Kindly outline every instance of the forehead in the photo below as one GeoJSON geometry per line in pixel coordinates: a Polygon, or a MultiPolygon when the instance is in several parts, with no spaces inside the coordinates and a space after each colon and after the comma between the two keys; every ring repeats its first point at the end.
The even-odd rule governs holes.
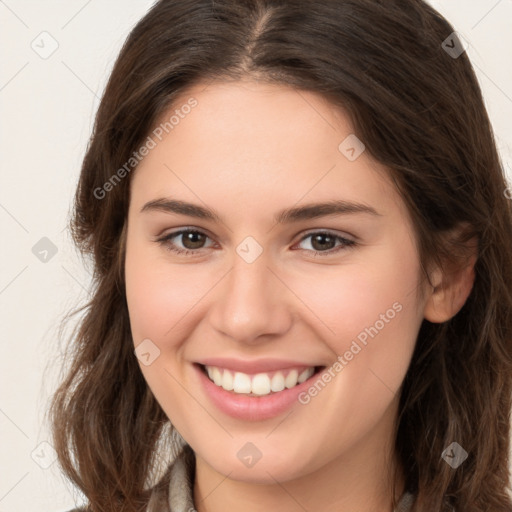
{"type": "Polygon", "coordinates": [[[385,210],[397,205],[398,196],[383,167],[371,158],[355,135],[349,118],[342,110],[314,92],[299,90],[287,86],[247,81],[237,82],[218,82],[197,84],[183,92],[161,117],[150,136],[156,144],[143,159],[132,176],[132,200],[139,207],[146,201],[171,194],[195,202],[201,201],[221,208],[230,205],[240,213],[265,209],[279,210],[278,205],[338,198],[368,203],[385,210]]]}

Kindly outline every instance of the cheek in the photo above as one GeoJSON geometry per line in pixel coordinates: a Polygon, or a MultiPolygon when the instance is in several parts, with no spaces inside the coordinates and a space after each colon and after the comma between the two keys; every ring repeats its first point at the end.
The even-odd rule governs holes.
{"type": "Polygon", "coordinates": [[[294,288],[298,296],[302,298],[312,312],[326,327],[326,339],[331,337],[335,339],[352,339],[368,327],[376,323],[380,330],[384,321],[386,328],[397,319],[410,316],[416,321],[418,314],[418,306],[415,301],[419,267],[413,254],[399,258],[384,248],[370,261],[361,257],[361,261],[348,262],[337,267],[328,266],[297,277],[289,276],[295,281],[294,288]],[[385,316],[384,320],[381,319],[381,314],[385,316]]]}
{"type": "MultiPolygon", "coordinates": [[[[161,351],[148,366],[139,361],[140,369],[153,394],[176,428],[181,432],[188,432],[186,416],[179,412],[186,409],[187,402],[190,398],[180,383],[186,380],[181,350],[183,340],[188,339],[184,329],[189,329],[193,319],[194,306],[206,292],[200,286],[201,280],[206,277],[192,271],[192,266],[188,267],[190,271],[186,272],[176,265],[171,265],[165,256],[134,241],[131,246],[127,245],[125,268],[126,295],[133,341],[135,347],[148,338],[161,351]]],[[[156,349],[151,345],[149,350],[152,358],[156,349]]]]}
{"type": "Polygon", "coordinates": [[[195,305],[205,294],[208,289],[208,284],[212,277],[195,266],[191,265],[184,268],[168,263],[164,250],[160,253],[150,249],[145,249],[134,243],[132,247],[127,248],[125,267],[126,295],[133,337],[135,345],[146,337],[154,340],[159,345],[171,343],[177,336],[170,336],[171,331],[174,335],[186,325],[195,305]]]}
{"type": "Polygon", "coordinates": [[[409,365],[422,318],[420,305],[417,301],[416,294],[420,268],[414,246],[403,243],[383,246],[378,250],[372,250],[372,259],[361,257],[338,267],[326,267],[297,281],[295,289],[316,317],[325,326],[321,329],[325,341],[332,349],[333,357],[342,356],[351,370],[344,373],[357,381],[371,394],[372,385],[380,386],[379,378],[391,389],[398,389],[409,365]],[[399,252],[393,247],[401,247],[399,252]]]}
{"type": "Polygon", "coordinates": [[[329,269],[329,275],[309,276],[300,288],[305,302],[329,329],[322,328],[323,338],[333,352],[333,361],[328,378],[327,391],[317,391],[311,387],[303,403],[309,401],[307,407],[311,407],[311,417],[325,417],[323,437],[332,437],[334,443],[344,443],[349,438],[353,440],[377,424],[399,390],[411,359],[422,318],[416,297],[416,284],[419,277],[419,264],[412,246],[400,245],[403,250],[399,256],[388,247],[373,253],[378,257],[351,264],[329,269]],[[343,423],[347,439],[339,435],[340,418],[343,423]]]}

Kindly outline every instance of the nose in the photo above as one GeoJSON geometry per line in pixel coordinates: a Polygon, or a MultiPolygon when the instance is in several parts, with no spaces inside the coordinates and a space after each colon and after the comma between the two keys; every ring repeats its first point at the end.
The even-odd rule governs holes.
{"type": "Polygon", "coordinates": [[[285,335],[292,325],[291,293],[277,276],[278,272],[270,267],[264,252],[261,256],[250,264],[236,254],[234,255],[232,268],[216,287],[216,293],[209,312],[211,326],[222,335],[227,336],[241,343],[250,344],[256,344],[285,335]]]}

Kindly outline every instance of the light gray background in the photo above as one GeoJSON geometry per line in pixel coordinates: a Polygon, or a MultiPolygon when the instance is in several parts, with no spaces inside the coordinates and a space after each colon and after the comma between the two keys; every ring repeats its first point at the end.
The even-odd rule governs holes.
{"type": "MultiPolygon", "coordinates": [[[[66,228],[67,217],[96,109],[114,60],[128,32],[154,2],[147,0],[132,1],[68,0],[64,1],[0,0],[0,157],[1,161],[0,220],[2,243],[0,267],[0,303],[2,334],[0,373],[2,377],[0,401],[0,512],[19,512],[23,511],[56,512],[72,509],[79,495],[61,476],[50,445],[45,444],[49,434],[42,421],[48,398],[58,382],[59,353],[57,327],[64,313],[87,297],[90,275],[72,246],[66,228]],[[57,254],[42,263],[31,249],[45,236],[57,247],[57,254]],[[41,52],[51,50],[52,38],[58,43],[57,51],[43,59],[31,46],[41,52]],[[39,36],[45,30],[52,36],[39,36]]],[[[468,51],[480,80],[504,165],[512,177],[512,0],[440,0],[430,2],[441,11],[470,44],[468,51]]]]}

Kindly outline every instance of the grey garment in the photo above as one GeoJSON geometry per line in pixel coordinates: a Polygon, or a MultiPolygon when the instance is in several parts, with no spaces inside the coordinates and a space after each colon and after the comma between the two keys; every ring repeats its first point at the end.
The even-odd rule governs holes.
{"type": "Polygon", "coordinates": [[[409,492],[405,492],[399,502],[395,510],[395,512],[409,512],[411,509],[414,502],[414,496],[413,494],[409,492]]]}
{"type": "MultiPolygon", "coordinates": [[[[184,445],[183,450],[173,463],[170,472],[167,509],[161,499],[156,499],[154,504],[150,503],[146,512],[196,512],[193,501],[193,487],[195,468],[195,458],[194,453],[189,445],[184,445]]],[[[410,512],[414,500],[414,495],[406,491],[402,496],[394,512],[410,512]]]]}

